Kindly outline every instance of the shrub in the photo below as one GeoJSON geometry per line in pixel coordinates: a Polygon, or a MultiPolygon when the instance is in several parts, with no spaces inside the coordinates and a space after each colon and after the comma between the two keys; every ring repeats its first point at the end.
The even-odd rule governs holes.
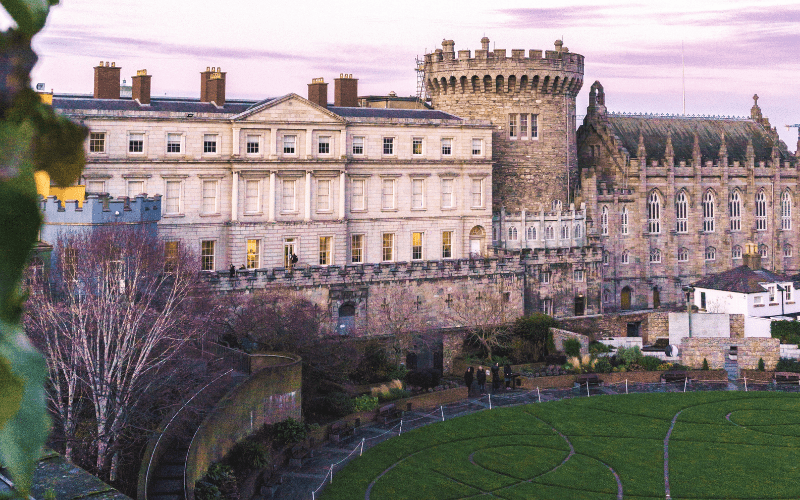
{"type": "Polygon", "coordinates": [[[356,382],[367,383],[385,382],[390,380],[390,375],[396,368],[395,364],[390,360],[384,348],[380,345],[376,343],[370,343],[365,348],[364,355],[355,370],[350,374],[350,378],[356,382]]]}
{"type": "Polygon", "coordinates": [[[236,444],[229,453],[227,460],[234,468],[237,472],[243,472],[249,470],[262,468],[268,465],[270,461],[269,451],[263,444],[250,441],[243,441],[236,444]]]}
{"type": "Polygon", "coordinates": [[[765,371],[765,364],[763,360],[763,358],[759,358],[758,367],[758,371],[762,372],[765,371]]]}
{"type": "Polygon", "coordinates": [[[661,359],[657,357],[653,356],[643,356],[638,360],[638,364],[643,367],[647,371],[655,371],[659,369],[659,367],[662,363],[661,359]]]}
{"type": "Polygon", "coordinates": [[[707,371],[709,370],[709,366],[708,362],[706,358],[703,358],[702,369],[702,370],[707,371]]]}
{"type": "Polygon", "coordinates": [[[422,370],[414,370],[409,372],[406,378],[408,384],[419,387],[425,390],[429,389],[438,385],[441,378],[441,374],[438,370],[432,369],[424,369],[422,370]]]}
{"type": "Polygon", "coordinates": [[[329,418],[339,418],[353,413],[353,402],[349,395],[343,392],[335,391],[321,397],[315,398],[308,402],[307,409],[309,416],[322,419],[329,418]]]}
{"type": "Polygon", "coordinates": [[[597,361],[594,367],[595,373],[611,373],[612,367],[610,360],[606,357],[600,357],[597,361]]]}
{"type": "Polygon", "coordinates": [[[800,344],[800,322],[790,321],[774,321],[770,324],[771,334],[772,338],[779,338],[782,344],[800,344]]]}
{"type": "Polygon", "coordinates": [[[634,346],[630,348],[620,347],[617,350],[617,358],[626,366],[630,366],[638,362],[642,355],[640,348],[638,346],[634,346]]]}
{"type": "Polygon", "coordinates": [[[579,340],[574,338],[570,338],[565,340],[563,344],[565,354],[571,357],[580,356],[581,345],[579,340]]]}
{"type": "Polygon", "coordinates": [[[594,355],[602,353],[607,353],[611,352],[611,347],[598,341],[592,341],[589,345],[589,353],[594,355]]]}
{"type": "Polygon", "coordinates": [[[378,406],[379,402],[379,397],[374,397],[367,394],[360,396],[353,399],[353,412],[365,412],[373,410],[378,406]]]}
{"type": "Polygon", "coordinates": [[[379,401],[386,402],[393,401],[399,399],[405,398],[410,396],[411,394],[410,392],[404,389],[400,388],[396,388],[392,387],[394,388],[390,388],[388,393],[383,393],[378,396],[379,401]]]}
{"type": "Polygon", "coordinates": [[[220,463],[215,463],[210,466],[206,475],[207,482],[217,486],[221,486],[229,482],[232,482],[236,480],[234,473],[233,468],[228,465],[220,463]]]}
{"type": "Polygon", "coordinates": [[[800,373],[800,362],[790,358],[781,358],[776,366],[775,371],[780,371],[787,372],[800,373]]]}
{"type": "Polygon", "coordinates": [[[400,365],[396,367],[389,371],[388,376],[390,380],[399,380],[403,381],[409,372],[408,368],[404,365],[400,365]]]}
{"type": "Polygon", "coordinates": [[[307,434],[305,425],[301,422],[290,417],[282,421],[275,423],[272,428],[272,434],[274,439],[281,444],[285,444],[296,443],[305,439],[307,434]]]}
{"type": "Polygon", "coordinates": [[[220,500],[221,496],[219,488],[215,485],[205,481],[200,480],[195,483],[195,496],[196,500],[220,500]]]}
{"type": "Polygon", "coordinates": [[[558,322],[550,316],[544,314],[536,313],[529,316],[519,318],[515,323],[513,329],[513,335],[524,340],[531,357],[533,361],[538,361],[544,354],[556,352],[550,328],[558,327],[558,322]]]}

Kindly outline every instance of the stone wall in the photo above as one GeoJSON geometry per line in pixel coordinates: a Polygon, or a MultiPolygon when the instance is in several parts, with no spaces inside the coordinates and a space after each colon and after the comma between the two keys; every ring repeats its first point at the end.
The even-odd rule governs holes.
{"type": "Polygon", "coordinates": [[[703,359],[707,360],[710,368],[716,369],[724,368],[725,356],[731,346],[738,346],[738,366],[743,369],[757,369],[759,359],[763,359],[767,370],[773,370],[779,360],[779,339],[767,338],[709,338],[694,337],[682,339],[680,349],[681,363],[690,367],[697,368],[702,367],[703,359]]]}
{"type": "Polygon", "coordinates": [[[588,336],[565,330],[553,328],[549,330],[553,335],[553,340],[557,351],[564,351],[564,342],[569,339],[577,339],[580,343],[581,346],[580,351],[581,355],[589,355],[588,345],[590,340],[588,336]]]}
{"type": "Polygon", "coordinates": [[[610,337],[628,337],[630,324],[642,339],[644,344],[653,343],[657,338],[668,337],[668,333],[665,329],[668,325],[667,312],[659,311],[657,312],[642,312],[614,313],[583,317],[572,317],[559,320],[563,326],[571,331],[587,335],[593,338],[610,337]]]}

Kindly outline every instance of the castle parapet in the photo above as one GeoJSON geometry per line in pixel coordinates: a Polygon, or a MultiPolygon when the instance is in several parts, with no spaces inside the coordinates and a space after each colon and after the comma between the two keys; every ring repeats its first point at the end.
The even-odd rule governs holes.
{"type": "Polygon", "coordinates": [[[40,206],[45,219],[45,224],[101,224],[124,223],[157,223],[161,217],[161,195],[156,195],[150,198],[140,194],[133,199],[126,197],[112,199],[105,195],[89,194],[81,207],[77,200],[67,200],[63,203],[54,196],[40,200],[40,206]]]}

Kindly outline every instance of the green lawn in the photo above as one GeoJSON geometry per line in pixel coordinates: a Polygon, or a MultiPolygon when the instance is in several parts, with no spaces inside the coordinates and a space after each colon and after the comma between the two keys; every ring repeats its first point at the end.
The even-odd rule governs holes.
{"type": "Polygon", "coordinates": [[[665,499],[664,441],[675,414],[679,414],[669,441],[669,481],[672,499],[710,500],[727,499],[800,499],[800,395],[756,392],[701,392],[687,393],[640,394],[593,397],[485,411],[414,430],[368,450],[337,473],[320,498],[327,500],[345,499],[394,500],[500,499],[518,500],[541,499],[616,499],[621,488],[624,499],[665,499]]]}

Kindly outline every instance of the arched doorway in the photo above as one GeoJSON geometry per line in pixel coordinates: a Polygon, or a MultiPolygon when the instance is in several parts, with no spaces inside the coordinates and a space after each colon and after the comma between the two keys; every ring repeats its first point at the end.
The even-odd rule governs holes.
{"type": "Polygon", "coordinates": [[[583,294],[580,294],[574,298],[574,312],[575,316],[583,316],[585,313],[585,298],[583,294]]]}
{"type": "Polygon", "coordinates": [[[627,286],[622,289],[621,294],[621,310],[627,310],[631,309],[631,299],[632,291],[630,287],[627,286]]]}
{"type": "Polygon", "coordinates": [[[485,246],[485,229],[481,226],[475,226],[470,230],[469,239],[470,243],[469,258],[479,258],[483,256],[483,250],[485,246]]]}
{"type": "Polygon", "coordinates": [[[353,335],[355,328],[355,306],[349,302],[340,306],[338,313],[339,318],[338,321],[338,333],[341,335],[353,335]]]}
{"type": "Polygon", "coordinates": [[[653,290],[653,308],[657,308],[656,309],[660,307],[660,292],[658,288],[659,287],[654,287],[653,290]]]}

